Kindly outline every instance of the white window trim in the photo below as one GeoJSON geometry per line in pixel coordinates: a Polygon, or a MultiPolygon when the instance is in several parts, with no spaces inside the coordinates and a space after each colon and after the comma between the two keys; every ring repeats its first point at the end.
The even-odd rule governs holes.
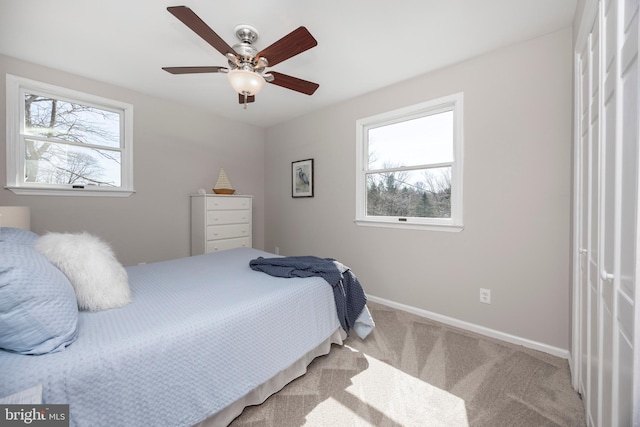
{"type": "Polygon", "coordinates": [[[451,95],[432,100],[419,104],[357,120],[356,125],[356,213],[354,222],[360,226],[458,232],[463,230],[463,141],[463,92],[451,95]],[[367,129],[420,117],[438,112],[438,110],[454,110],[454,135],[452,171],[451,218],[424,218],[406,217],[408,218],[373,216],[366,215],[366,168],[368,163],[366,145],[367,129]]]}
{"type": "Polygon", "coordinates": [[[6,150],[7,185],[4,187],[19,195],[91,196],[127,197],[134,193],[133,180],[133,105],[126,103],[29,79],[7,74],[6,79],[6,107],[7,111],[6,150]],[[121,186],[115,189],[106,187],[95,188],[71,188],[67,186],[28,184],[20,176],[24,168],[24,124],[20,119],[24,113],[24,104],[20,95],[22,90],[27,90],[44,93],[60,99],[122,111],[123,142],[121,173],[121,186]]]}

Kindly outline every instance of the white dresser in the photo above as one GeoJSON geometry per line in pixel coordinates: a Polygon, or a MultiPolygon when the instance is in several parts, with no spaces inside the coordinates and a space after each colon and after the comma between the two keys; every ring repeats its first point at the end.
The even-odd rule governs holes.
{"type": "Polygon", "coordinates": [[[252,247],[252,196],[220,195],[191,195],[191,255],[195,255],[241,247],[252,247]]]}

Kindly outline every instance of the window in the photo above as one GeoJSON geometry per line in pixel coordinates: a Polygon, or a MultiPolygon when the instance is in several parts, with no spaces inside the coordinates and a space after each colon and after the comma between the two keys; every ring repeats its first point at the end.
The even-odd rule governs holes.
{"type": "Polygon", "coordinates": [[[453,231],[462,231],[462,127],[463,93],[453,95],[356,121],[357,123],[356,224],[366,226],[423,229],[453,231]]]}
{"type": "Polygon", "coordinates": [[[18,194],[129,196],[133,191],[132,154],[132,135],[133,107],[128,104],[14,76],[7,74],[7,188],[18,194]]]}

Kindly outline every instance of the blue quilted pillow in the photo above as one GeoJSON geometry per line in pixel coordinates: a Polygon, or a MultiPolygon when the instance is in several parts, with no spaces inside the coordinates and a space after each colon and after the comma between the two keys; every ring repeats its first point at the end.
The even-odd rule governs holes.
{"type": "Polygon", "coordinates": [[[7,227],[0,227],[0,242],[14,243],[23,244],[33,245],[39,236],[35,233],[28,230],[21,229],[17,228],[7,227]]]}
{"type": "Polygon", "coordinates": [[[14,353],[37,355],[60,351],[73,342],[77,336],[78,311],[75,293],[72,286],[64,274],[26,242],[14,242],[0,241],[0,348],[14,353]]]}

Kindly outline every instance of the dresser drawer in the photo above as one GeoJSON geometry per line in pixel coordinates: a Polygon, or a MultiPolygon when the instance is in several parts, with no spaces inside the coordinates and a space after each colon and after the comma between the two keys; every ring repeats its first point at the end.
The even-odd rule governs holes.
{"type": "Polygon", "coordinates": [[[206,215],[206,225],[233,224],[250,223],[251,219],[251,210],[222,210],[220,211],[208,211],[206,215]]]}
{"type": "Polygon", "coordinates": [[[249,209],[251,205],[251,198],[243,197],[217,197],[213,198],[207,198],[206,203],[206,210],[238,210],[249,209]]]}
{"type": "Polygon", "coordinates": [[[247,247],[251,247],[251,240],[249,236],[244,238],[238,238],[219,240],[208,241],[206,247],[206,252],[209,253],[209,252],[222,251],[236,248],[247,247]]]}
{"type": "Polygon", "coordinates": [[[195,255],[244,247],[252,248],[252,196],[193,194],[191,198],[191,255],[195,255]]]}
{"type": "Polygon", "coordinates": [[[251,224],[246,223],[244,224],[220,225],[213,225],[207,226],[207,240],[225,239],[241,237],[246,237],[250,236],[251,228],[251,224]]]}

